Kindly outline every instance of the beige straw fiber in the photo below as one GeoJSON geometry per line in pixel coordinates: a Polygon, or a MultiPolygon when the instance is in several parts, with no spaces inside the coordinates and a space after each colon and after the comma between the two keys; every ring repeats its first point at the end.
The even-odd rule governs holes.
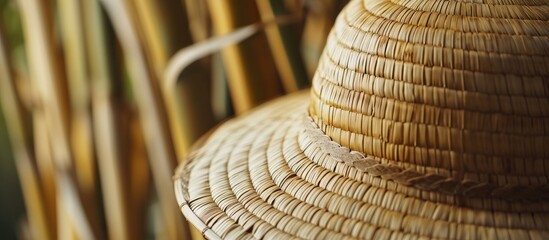
{"type": "Polygon", "coordinates": [[[286,96],[266,104],[245,115],[225,123],[200,144],[185,160],[176,173],[175,192],[183,213],[207,238],[256,239],[405,239],[429,238],[452,239],[549,239],[549,0],[477,0],[459,1],[437,0],[354,0],[341,12],[329,37],[310,90],[286,96]]]}

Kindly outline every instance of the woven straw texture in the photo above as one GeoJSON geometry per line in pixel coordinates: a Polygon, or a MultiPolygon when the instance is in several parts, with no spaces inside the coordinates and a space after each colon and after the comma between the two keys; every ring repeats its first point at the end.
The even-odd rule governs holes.
{"type": "Polygon", "coordinates": [[[310,91],[287,96],[267,104],[244,116],[225,123],[187,157],[176,173],[176,195],[184,213],[208,238],[282,238],[333,239],[356,238],[367,239],[438,238],[549,239],[549,1],[505,0],[468,1],[356,0],[350,3],[339,16],[329,38],[310,91]]]}
{"type": "MultiPolygon", "coordinates": [[[[548,166],[544,164],[549,158],[549,21],[549,6],[492,5],[499,1],[484,4],[443,1],[403,1],[398,3],[379,0],[353,1],[336,23],[314,82],[312,111],[315,121],[327,135],[346,147],[377,157],[388,163],[393,163],[421,171],[439,172],[459,178],[499,184],[524,184],[547,183],[548,166]],[[471,14],[478,17],[463,17],[471,14]]],[[[513,4],[541,4],[538,2],[520,1],[513,4]]],[[[506,5],[513,2],[500,1],[506,5]]]]}

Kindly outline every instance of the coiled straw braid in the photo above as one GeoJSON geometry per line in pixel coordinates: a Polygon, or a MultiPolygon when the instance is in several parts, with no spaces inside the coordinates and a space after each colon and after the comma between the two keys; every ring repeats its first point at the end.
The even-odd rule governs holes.
{"type": "MultiPolygon", "coordinates": [[[[443,173],[463,183],[469,180],[487,185],[475,185],[479,191],[461,191],[484,195],[512,196],[520,186],[530,186],[529,191],[534,195],[548,184],[549,166],[549,6],[543,1],[459,1],[365,0],[352,2],[341,14],[330,36],[313,83],[310,114],[321,130],[336,142],[343,146],[376,158],[399,169],[405,168],[415,170],[407,173],[409,178],[418,173],[443,173]],[[496,185],[507,187],[495,190],[496,185]]],[[[455,190],[456,182],[441,184],[439,174],[430,175],[430,180],[455,190]]]]}
{"type": "Polygon", "coordinates": [[[336,161],[345,163],[373,176],[378,176],[384,179],[391,180],[407,186],[413,186],[421,190],[434,191],[447,194],[453,194],[476,198],[483,197],[490,197],[501,198],[506,200],[541,201],[545,201],[549,200],[549,184],[529,185],[520,185],[512,184],[501,186],[484,182],[478,182],[467,180],[459,181],[453,178],[434,173],[424,174],[411,169],[407,169],[394,165],[380,163],[379,161],[374,158],[341,146],[327,137],[310,118],[306,118],[303,132],[306,142],[311,144],[336,161]]]}

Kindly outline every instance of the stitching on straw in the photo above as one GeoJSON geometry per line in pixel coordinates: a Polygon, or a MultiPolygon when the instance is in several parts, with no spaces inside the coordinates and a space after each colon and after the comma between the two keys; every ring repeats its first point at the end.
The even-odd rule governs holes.
{"type": "Polygon", "coordinates": [[[306,117],[304,120],[305,129],[301,132],[309,138],[314,139],[313,144],[327,155],[336,161],[352,166],[365,173],[401,184],[407,186],[411,186],[423,190],[474,198],[485,198],[487,197],[498,198],[510,201],[540,201],[549,199],[549,184],[527,185],[510,184],[504,185],[498,185],[486,182],[479,182],[465,179],[459,180],[454,178],[433,173],[421,173],[412,169],[407,169],[394,165],[381,163],[372,156],[367,156],[361,153],[342,146],[323,133],[315,122],[310,117],[306,117]]]}

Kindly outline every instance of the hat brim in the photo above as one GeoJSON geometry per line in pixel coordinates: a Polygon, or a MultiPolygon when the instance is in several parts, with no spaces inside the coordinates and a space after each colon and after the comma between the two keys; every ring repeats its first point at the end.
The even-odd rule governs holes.
{"type": "Polygon", "coordinates": [[[495,204],[490,199],[491,208],[459,207],[454,196],[447,196],[446,203],[436,194],[420,190],[367,174],[350,165],[326,157],[303,137],[303,119],[307,117],[309,94],[305,91],[286,96],[266,104],[246,115],[229,121],[216,130],[197,150],[192,152],[178,168],[175,178],[175,188],[177,200],[186,218],[208,238],[246,239],[259,238],[353,239],[360,238],[373,239],[404,238],[479,238],[516,239],[549,238],[548,228],[549,216],[545,203],[540,203],[531,211],[505,206],[505,202],[495,204]]]}

